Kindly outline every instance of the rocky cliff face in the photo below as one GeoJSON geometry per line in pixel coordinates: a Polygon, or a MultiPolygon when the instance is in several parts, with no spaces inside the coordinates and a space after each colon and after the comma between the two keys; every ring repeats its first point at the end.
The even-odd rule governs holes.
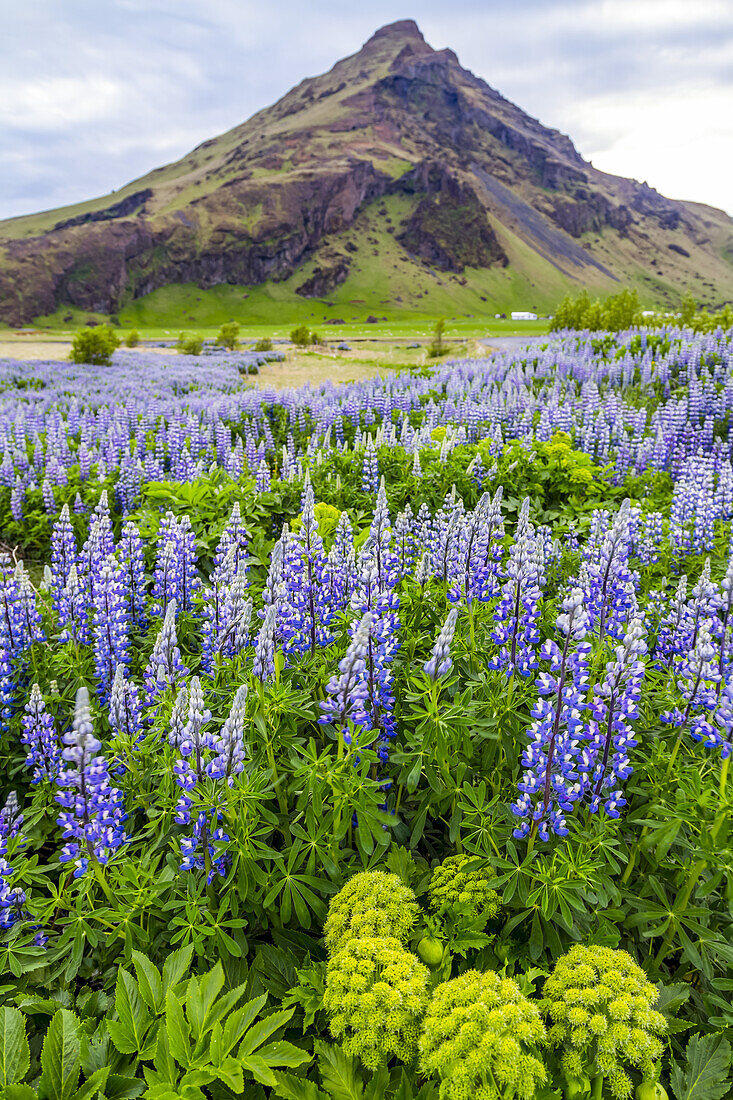
{"type": "Polygon", "coordinates": [[[439,272],[498,271],[531,264],[532,255],[572,285],[591,277],[609,288],[634,273],[653,272],[660,295],[673,295],[705,271],[703,284],[722,299],[733,296],[733,222],[718,210],[668,200],[645,185],[599,173],[582,159],[568,138],[541,125],[462,67],[452,50],[432,50],[411,20],[380,29],[356,55],[337,63],[328,74],[302,82],[273,106],[229,133],[203,144],[182,160],[129,185],[116,195],[63,211],[0,223],[0,319],[20,324],[65,305],[113,313],[126,302],[170,283],[193,282],[204,288],[226,282],[248,286],[287,279],[308,265],[296,293],[322,298],[348,279],[356,246],[339,243],[365,209],[391,195],[400,197],[401,223],[389,228],[410,262],[439,272]]]}

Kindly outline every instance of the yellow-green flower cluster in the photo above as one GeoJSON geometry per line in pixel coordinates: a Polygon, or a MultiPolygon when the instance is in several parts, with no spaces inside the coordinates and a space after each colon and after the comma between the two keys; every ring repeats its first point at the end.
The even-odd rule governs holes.
{"type": "Polygon", "coordinates": [[[491,877],[490,868],[470,867],[476,860],[464,855],[455,855],[447,858],[433,872],[428,890],[430,908],[437,912],[452,912],[472,918],[480,917],[489,920],[497,916],[501,907],[501,897],[487,885],[491,877]]]}
{"type": "Polygon", "coordinates": [[[437,987],[428,1006],[420,1046],[421,1065],[425,1073],[439,1075],[441,1100],[529,1100],[547,1077],[545,1066],[536,1054],[545,1041],[545,1030],[538,1008],[523,995],[515,982],[491,972],[480,973],[472,970],[437,987]]]}
{"type": "Polygon", "coordinates": [[[349,939],[328,961],[324,1006],[329,1014],[331,1031],[335,1039],[341,1039],[345,1054],[359,1057],[366,1068],[375,1069],[395,1056],[408,1064],[415,1058],[423,1013],[427,1002],[428,969],[394,937],[366,937],[349,939]]]}
{"type": "Polygon", "coordinates": [[[418,908],[413,891],[400,880],[397,875],[377,871],[359,873],[353,877],[331,901],[324,928],[325,940],[329,953],[334,954],[352,938],[391,937],[405,943],[417,918],[418,908]]]}
{"type": "Polygon", "coordinates": [[[562,1060],[563,1069],[570,1078],[579,1078],[584,1071],[607,1078],[614,1099],[623,1100],[631,1094],[632,1083],[623,1065],[637,1067],[648,1080],[658,1077],[657,1061],[662,1053],[662,1044],[658,1037],[666,1028],[664,1017],[652,1008],[658,997],[658,991],[627,952],[606,947],[574,945],[556,964],[545,984],[543,1007],[553,1022],[548,1035],[551,1046],[564,1049],[562,1060]]]}

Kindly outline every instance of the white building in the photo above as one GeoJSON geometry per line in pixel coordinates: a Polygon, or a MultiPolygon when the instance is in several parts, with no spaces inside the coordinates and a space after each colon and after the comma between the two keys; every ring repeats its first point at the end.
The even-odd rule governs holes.
{"type": "Polygon", "coordinates": [[[538,316],[536,313],[525,311],[512,311],[510,316],[512,320],[537,320],[538,316]]]}

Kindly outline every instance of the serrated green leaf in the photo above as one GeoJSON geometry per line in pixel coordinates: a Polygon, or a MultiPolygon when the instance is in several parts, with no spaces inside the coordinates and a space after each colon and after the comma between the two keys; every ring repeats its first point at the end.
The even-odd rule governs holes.
{"type": "Polygon", "coordinates": [[[146,955],[136,950],[132,952],[132,957],[138,982],[140,995],[145,1003],[153,1012],[158,1013],[162,1010],[164,996],[162,978],[157,968],[146,955]]]}
{"type": "Polygon", "coordinates": [[[183,1011],[183,1007],[173,991],[169,989],[166,995],[166,1003],[165,1024],[170,1054],[178,1064],[185,1068],[189,1066],[191,1050],[190,1046],[191,1030],[183,1011]]]}
{"type": "Polygon", "coordinates": [[[333,1100],[363,1100],[364,1094],[363,1084],[359,1076],[358,1065],[355,1059],[347,1056],[340,1047],[334,1046],[321,1042],[316,1042],[315,1047],[318,1058],[318,1066],[322,1084],[326,1091],[333,1100]]]}
{"type": "Polygon", "coordinates": [[[167,957],[163,967],[162,978],[163,993],[174,987],[182,980],[189,968],[193,952],[193,945],[188,944],[167,957]]]}
{"type": "Polygon", "coordinates": [[[75,1093],[74,1100],[89,1100],[97,1095],[98,1092],[104,1092],[109,1072],[109,1066],[105,1066],[97,1070],[75,1093]]]}
{"type": "Polygon", "coordinates": [[[78,1031],[79,1023],[75,1015],[66,1009],[60,1009],[54,1014],[44,1039],[41,1056],[42,1073],[38,1088],[39,1100],[69,1100],[77,1090],[80,1072],[80,1043],[78,1031]]]}
{"type": "Polygon", "coordinates": [[[274,1067],[284,1066],[288,1068],[296,1068],[312,1060],[311,1055],[302,1049],[285,1040],[278,1040],[260,1048],[257,1053],[270,1065],[274,1067]]]}
{"type": "Polygon", "coordinates": [[[17,1008],[6,1006],[0,1009],[0,1085],[5,1086],[21,1082],[30,1068],[30,1051],[25,1029],[25,1020],[22,1014],[17,1008]]]}
{"type": "Polygon", "coordinates": [[[729,1088],[729,1072],[731,1060],[731,1046],[721,1035],[694,1035],[689,1040],[686,1050],[686,1065],[683,1071],[677,1062],[673,1064],[671,1074],[671,1085],[677,1100],[721,1100],[729,1088]]]}
{"type": "Polygon", "coordinates": [[[269,1087],[274,1087],[278,1081],[273,1071],[264,1060],[256,1055],[252,1055],[241,1059],[242,1068],[250,1073],[254,1078],[258,1082],[269,1087]]]}
{"type": "Polygon", "coordinates": [[[277,1030],[289,1021],[294,1012],[294,1008],[273,1013],[256,1023],[248,1030],[243,1039],[238,1052],[239,1056],[250,1056],[277,1030]]]}
{"type": "Polygon", "coordinates": [[[283,1100],[328,1100],[328,1094],[319,1089],[314,1082],[290,1074],[278,1073],[276,1077],[275,1094],[283,1100]]]}

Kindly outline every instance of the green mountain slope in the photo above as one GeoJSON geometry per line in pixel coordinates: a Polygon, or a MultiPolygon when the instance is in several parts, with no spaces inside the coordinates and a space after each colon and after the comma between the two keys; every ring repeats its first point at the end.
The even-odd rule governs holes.
{"type": "Polygon", "coordinates": [[[0,222],[0,320],[17,324],[70,307],[104,313],[124,311],[125,316],[154,315],[157,302],[181,300],[182,321],[224,299],[239,318],[267,314],[272,303],[294,312],[339,315],[356,308],[378,314],[380,304],[415,312],[489,312],[517,307],[548,309],[568,287],[586,286],[603,294],[628,283],[639,288],[648,304],[674,304],[689,287],[701,302],[715,304],[733,298],[733,222],[725,213],[699,204],[669,201],[645,185],[599,172],[582,159],[568,138],[541,125],[461,66],[452,50],[432,50],[411,20],[380,29],[358,53],[337,63],[329,73],[302,82],[278,102],[229,132],[202,144],[181,160],[132,182],[115,194],[67,208],[0,222]],[[293,306],[313,300],[313,311],[293,306]]]}

